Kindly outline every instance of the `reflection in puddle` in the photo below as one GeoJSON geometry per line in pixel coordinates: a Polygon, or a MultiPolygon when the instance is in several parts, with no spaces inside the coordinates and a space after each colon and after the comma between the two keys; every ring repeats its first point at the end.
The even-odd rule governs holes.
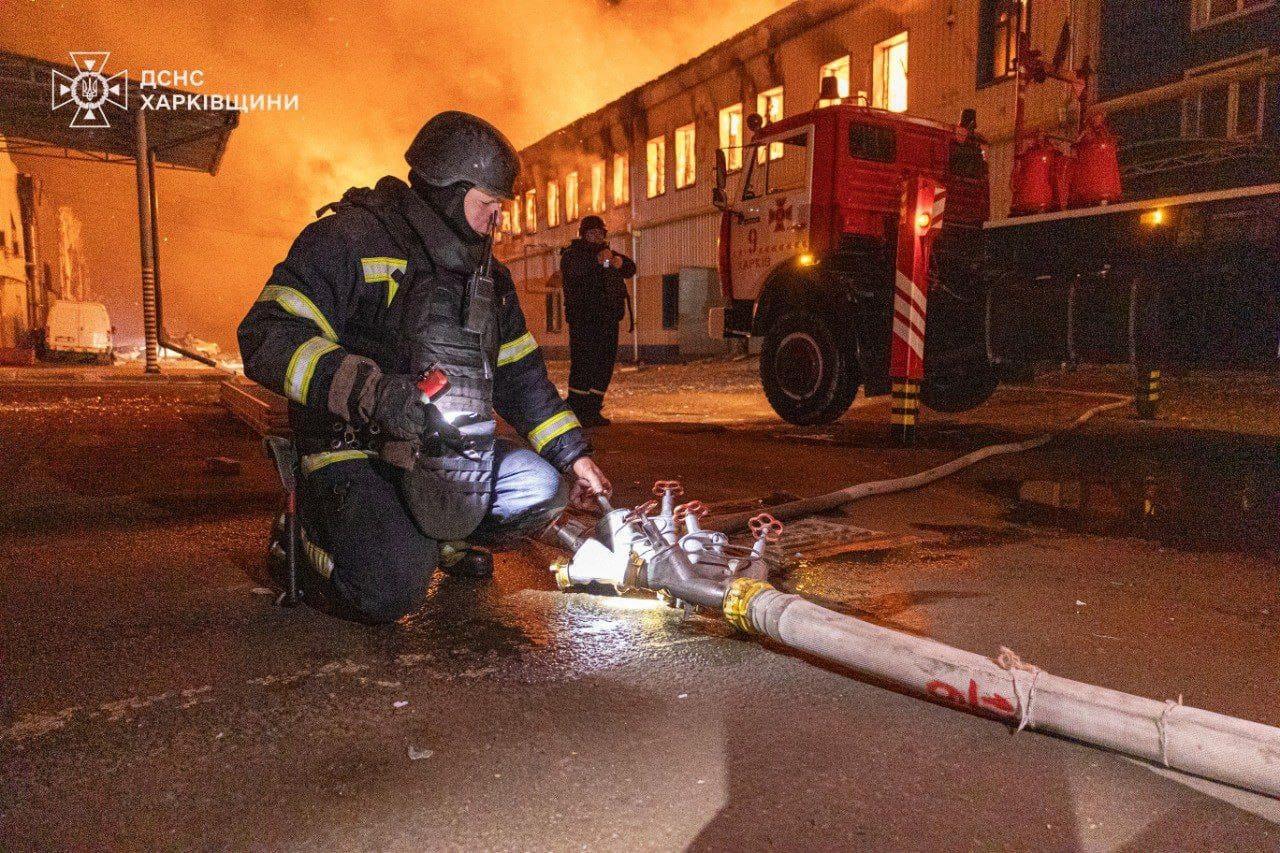
{"type": "Polygon", "coordinates": [[[1007,494],[1016,501],[1010,519],[1016,523],[1048,526],[1103,535],[1134,536],[1155,540],[1167,546],[1187,550],[1209,550],[1274,551],[1279,530],[1280,495],[1272,484],[1259,478],[1217,479],[1202,476],[1169,478],[1146,477],[1129,481],[1102,479],[1036,479],[992,484],[995,491],[1007,494]]]}
{"type": "Polygon", "coordinates": [[[500,553],[494,580],[488,584],[437,576],[422,607],[400,621],[382,637],[380,654],[391,663],[414,665],[426,663],[437,678],[468,678],[491,674],[520,681],[568,680],[616,667],[685,643],[695,645],[728,633],[718,622],[698,617],[686,619],[682,611],[670,608],[650,596],[613,596],[556,592],[536,553],[500,553]]]}

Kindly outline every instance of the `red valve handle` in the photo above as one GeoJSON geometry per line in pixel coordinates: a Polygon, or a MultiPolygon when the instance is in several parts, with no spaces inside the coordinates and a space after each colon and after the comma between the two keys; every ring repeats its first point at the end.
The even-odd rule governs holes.
{"type": "Polygon", "coordinates": [[[634,522],[650,515],[658,507],[657,500],[650,500],[636,507],[632,511],[626,518],[626,522],[634,522]]]}
{"type": "Polygon", "coordinates": [[[680,481],[674,480],[657,480],[653,486],[652,493],[656,496],[662,496],[669,491],[673,494],[678,496],[684,494],[684,490],[680,481]]]}
{"type": "Polygon", "coordinates": [[[706,516],[709,512],[708,507],[700,501],[694,500],[680,505],[675,508],[675,516],[677,520],[683,521],[686,515],[691,514],[696,518],[700,519],[706,516]]]}
{"type": "Polygon", "coordinates": [[[442,369],[435,367],[427,370],[420,376],[417,385],[424,398],[424,402],[433,402],[448,391],[451,386],[449,379],[442,369]]]}
{"type": "Polygon", "coordinates": [[[749,529],[756,538],[763,538],[770,542],[777,542],[784,528],[782,524],[768,513],[761,513],[751,518],[748,523],[749,529]]]}

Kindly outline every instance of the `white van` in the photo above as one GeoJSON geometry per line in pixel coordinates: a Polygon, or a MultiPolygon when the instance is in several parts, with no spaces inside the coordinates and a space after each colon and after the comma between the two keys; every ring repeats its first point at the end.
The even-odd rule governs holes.
{"type": "Polygon", "coordinates": [[[113,330],[107,309],[102,303],[59,300],[50,305],[44,339],[46,356],[86,356],[102,364],[112,363],[114,353],[113,330]]]}

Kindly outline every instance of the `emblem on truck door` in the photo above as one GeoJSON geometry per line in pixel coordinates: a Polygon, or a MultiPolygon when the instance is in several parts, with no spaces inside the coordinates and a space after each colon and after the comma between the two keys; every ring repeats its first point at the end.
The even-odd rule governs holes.
{"type": "Polygon", "coordinates": [[[786,198],[778,198],[773,209],[769,211],[768,216],[775,232],[781,232],[785,230],[788,224],[792,219],[793,210],[792,206],[788,203],[786,198]]]}

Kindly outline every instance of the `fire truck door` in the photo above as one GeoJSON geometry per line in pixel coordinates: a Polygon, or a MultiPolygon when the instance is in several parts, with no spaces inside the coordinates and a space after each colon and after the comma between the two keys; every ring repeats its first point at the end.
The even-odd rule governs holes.
{"type": "Polygon", "coordinates": [[[742,215],[731,222],[730,257],[733,272],[734,296],[739,299],[756,299],[766,278],[780,263],[804,254],[809,250],[812,173],[812,126],[791,132],[777,142],[763,136],[760,145],[748,148],[744,153],[747,160],[741,203],[737,206],[742,215]]]}

